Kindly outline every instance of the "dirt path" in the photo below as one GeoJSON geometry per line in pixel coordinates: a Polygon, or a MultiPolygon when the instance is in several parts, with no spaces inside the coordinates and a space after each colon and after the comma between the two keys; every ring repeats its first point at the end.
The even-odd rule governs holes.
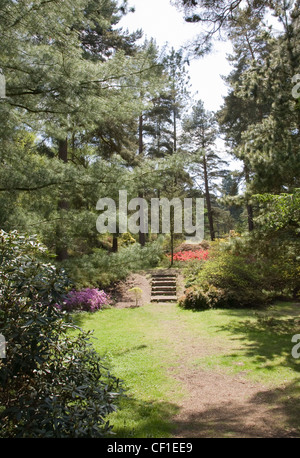
{"type": "Polygon", "coordinates": [[[207,339],[204,343],[203,338],[194,336],[192,342],[189,330],[179,321],[171,320],[162,324],[165,328],[165,332],[174,349],[176,356],[176,363],[170,370],[170,374],[182,384],[183,389],[186,394],[180,404],[180,410],[174,419],[175,429],[174,438],[208,438],[212,437],[219,438],[223,437],[246,438],[258,437],[262,438],[275,437],[297,437],[297,431],[289,426],[286,409],[276,401],[278,397],[272,389],[263,385],[249,381],[246,377],[241,366],[241,372],[237,376],[230,375],[221,370],[205,370],[192,364],[196,357],[207,356],[222,350],[222,343],[216,339],[207,339]]]}
{"type": "MultiPolygon", "coordinates": [[[[191,335],[191,331],[179,317],[174,318],[172,311],[176,304],[158,305],[148,305],[150,297],[149,275],[136,274],[120,285],[119,301],[116,307],[132,307],[132,299],[126,295],[129,287],[138,286],[144,290],[142,305],[150,307],[156,315],[159,335],[163,335],[166,340],[166,344],[172,348],[173,364],[169,371],[170,376],[174,378],[181,384],[184,394],[179,406],[179,412],[174,418],[174,438],[213,438],[232,437],[237,438],[300,437],[295,428],[299,426],[291,421],[292,417],[290,407],[280,401],[285,388],[274,388],[250,381],[246,376],[242,367],[238,375],[230,375],[224,370],[219,369],[209,370],[195,364],[195,359],[224,352],[223,341],[217,338],[205,338],[198,334],[191,335]],[[170,306],[170,320],[166,310],[170,306]]],[[[294,412],[298,406],[293,406],[294,412]]],[[[298,419],[298,412],[294,417],[298,419]]]]}

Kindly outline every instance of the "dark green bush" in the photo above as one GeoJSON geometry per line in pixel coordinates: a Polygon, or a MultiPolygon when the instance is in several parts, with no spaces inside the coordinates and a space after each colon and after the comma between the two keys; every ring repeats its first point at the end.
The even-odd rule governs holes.
{"type": "Polygon", "coordinates": [[[216,288],[212,285],[200,286],[194,285],[186,289],[185,294],[181,297],[179,301],[179,305],[187,309],[205,310],[217,307],[225,307],[228,305],[226,299],[226,295],[225,291],[220,289],[216,288]]]}
{"type": "Polygon", "coordinates": [[[65,274],[56,271],[55,267],[45,262],[46,250],[33,237],[21,236],[15,232],[8,234],[0,231],[0,288],[1,292],[0,313],[0,333],[5,337],[7,345],[6,359],[0,359],[0,416],[1,426],[0,437],[101,437],[111,429],[106,419],[107,415],[116,409],[115,403],[122,392],[119,380],[112,376],[97,353],[92,348],[90,335],[83,332],[68,320],[65,314],[56,309],[55,303],[67,289],[65,274]]]}

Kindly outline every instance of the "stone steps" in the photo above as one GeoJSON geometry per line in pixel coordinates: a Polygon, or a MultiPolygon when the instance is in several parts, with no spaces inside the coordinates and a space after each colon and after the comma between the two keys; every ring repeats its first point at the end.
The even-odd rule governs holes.
{"type": "Polygon", "coordinates": [[[153,303],[155,302],[164,303],[177,302],[177,296],[152,296],[151,298],[151,302],[153,303]]]}
{"type": "Polygon", "coordinates": [[[152,275],[152,285],[151,298],[151,302],[163,302],[161,303],[177,302],[177,277],[176,273],[174,273],[167,271],[162,271],[152,275]]]}
{"type": "Polygon", "coordinates": [[[159,280],[153,281],[152,279],[152,286],[156,288],[170,288],[176,286],[176,280],[172,281],[157,281],[159,280]]]}
{"type": "Polygon", "coordinates": [[[152,287],[152,292],[154,293],[165,292],[171,291],[176,293],[177,287],[176,289],[176,285],[174,286],[156,286],[152,287]]]}

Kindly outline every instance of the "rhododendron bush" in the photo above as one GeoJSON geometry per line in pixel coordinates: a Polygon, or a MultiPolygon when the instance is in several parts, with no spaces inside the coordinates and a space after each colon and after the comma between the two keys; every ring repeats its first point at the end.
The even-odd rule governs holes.
{"type": "Polygon", "coordinates": [[[110,301],[110,296],[102,290],[96,289],[87,288],[81,291],[74,291],[69,292],[64,301],[63,304],[58,306],[60,309],[68,311],[82,310],[83,311],[94,312],[101,309],[104,305],[109,305],[110,301]]]}
{"type": "MultiPolygon", "coordinates": [[[[47,249],[38,241],[37,237],[19,233],[15,231],[8,233],[0,230],[0,334],[5,336],[6,348],[6,359],[0,358],[0,438],[99,438],[107,435],[112,427],[106,417],[117,409],[117,403],[123,392],[121,381],[113,376],[107,366],[107,361],[103,360],[92,346],[91,333],[80,330],[69,316],[59,310],[55,304],[62,303],[69,288],[69,283],[66,275],[49,262],[47,249]]],[[[74,306],[85,304],[92,309],[99,307],[108,300],[108,295],[95,289],[78,293],[69,293],[65,305],[74,306]]]]}
{"type": "MultiPolygon", "coordinates": [[[[199,250],[195,251],[189,250],[191,251],[181,251],[173,254],[173,260],[176,261],[185,262],[195,260],[204,260],[204,261],[208,259],[208,250],[199,250]]],[[[171,255],[168,255],[169,259],[171,258],[171,255]]]]}

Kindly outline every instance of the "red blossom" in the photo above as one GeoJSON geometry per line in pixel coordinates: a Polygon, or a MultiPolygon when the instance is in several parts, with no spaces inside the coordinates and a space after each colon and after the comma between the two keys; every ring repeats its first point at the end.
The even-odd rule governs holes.
{"type": "MultiPolygon", "coordinates": [[[[185,262],[197,259],[198,260],[202,260],[204,261],[208,259],[208,250],[199,250],[195,251],[184,251],[178,252],[173,255],[173,260],[176,261],[180,261],[185,262]]],[[[168,258],[171,259],[171,254],[167,254],[168,258]]]]}

